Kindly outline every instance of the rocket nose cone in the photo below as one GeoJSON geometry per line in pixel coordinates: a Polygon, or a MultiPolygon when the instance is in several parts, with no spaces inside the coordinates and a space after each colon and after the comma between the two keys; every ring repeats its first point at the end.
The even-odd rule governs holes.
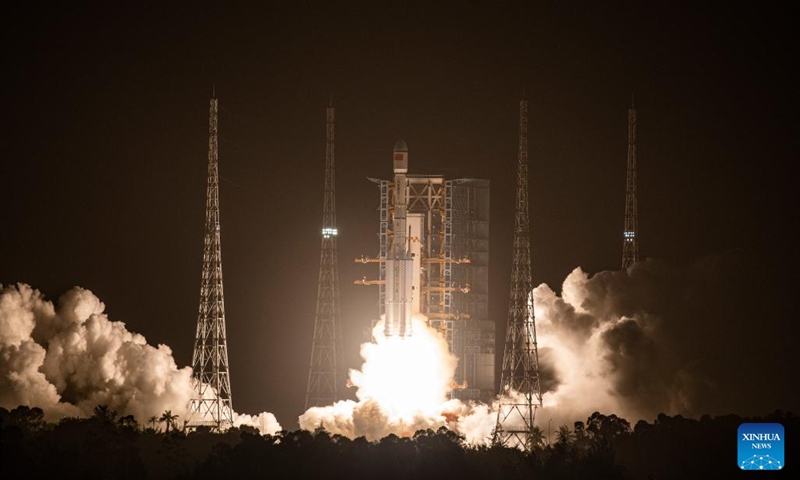
{"type": "Polygon", "coordinates": [[[398,140],[395,145],[394,147],[394,151],[397,152],[408,152],[408,148],[404,140],[398,140]]]}

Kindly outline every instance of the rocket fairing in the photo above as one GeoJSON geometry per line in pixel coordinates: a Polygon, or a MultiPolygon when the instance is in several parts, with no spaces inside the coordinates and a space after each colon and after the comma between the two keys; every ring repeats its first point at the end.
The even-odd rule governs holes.
{"type": "Polygon", "coordinates": [[[410,245],[411,239],[407,215],[407,181],[406,174],[408,170],[408,148],[403,140],[399,140],[394,147],[393,158],[394,183],[395,189],[393,208],[393,237],[390,250],[387,254],[386,264],[385,317],[384,335],[388,338],[394,336],[404,338],[412,335],[412,308],[414,291],[414,256],[411,251],[410,245]]]}

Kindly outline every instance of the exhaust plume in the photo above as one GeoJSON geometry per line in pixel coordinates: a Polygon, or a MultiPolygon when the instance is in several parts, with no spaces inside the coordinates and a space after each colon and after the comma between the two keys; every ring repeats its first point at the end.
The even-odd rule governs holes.
{"type": "MultiPolygon", "coordinates": [[[[743,354],[747,359],[774,358],[770,366],[778,372],[790,368],[776,356],[772,345],[781,338],[769,286],[756,260],[737,251],[710,256],[680,269],[653,260],[640,261],[625,271],[603,271],[590,275],[578,267],[564,280],[560,296],[544,283],[533,290],[543,404],[536,412],[535,424],[543,433],[552,435],[558,427],[585,420],[595,412],[615,414],[634,424],[639,420],[653,421],[660,413],[693,417],[736,413],[755,416],[776,410],[788,397],[789,382],[772,382],[759,371],[759,363],[738,361],[743,354]],[[742,378],[747,378],[758,397],[742,394],[742,378]],[[726,341],[718,341],[724,329],[726,341]]],[[[488,405],[446,398],[457,361],[438,332],[428,328],[423,318],[415,317],[412,338],[394,342],[383,337],[381,320],[373,331],[374,342],[361,345],[362,369],[350,371],[350,381],[357,390],[358,401],[340,401],[331,406],[311,408],[299,417],[300,428],[311,430],[322,427],[333,434],[377,440],[387,435],[409,436],[419,429],[446,427],[464,436],[467,445],[487,445],[497,421],[498,397],[488,405]]]]}
{"type": "MultiPolygon", "coordinates": [[[[192,393],[190,367],[178,368],[169,347],[163,344],[151,346],[142,335],[128,331],[124,323],[110,320],[104,312],[106,306],[89,290],[77,286],[63,294],[55,305],[29,285],[20,283],[0,288],[0,406],[9,409],[22,405],[42,408],[47,420],[54,421],[64,417],[90,417],[97,405],[105,405],[122,415],[133,415],[140,424],[169,410],[181,419],[187,418],[187,409],[192,393]]],[[[234,414],[235,425],[251,425],[264,433],[275,433],[281,429],[273,414],[265,412],[255,416],[234,414]]]]}
{"type": "Polygon", "coordinates": [[[540,414],[543,423],[551,419],[559,425],[585,419],[594,412],[613,413],[634,423],[639,420],[652,421],[660,413],[693,417],[730,414],[761,415],[787,406],[783,403],[791,396],[782,394],[782,382],[772,382],[762,373],[760,359],[769,359],[769,368],[776,372],[787,367],[774,353],[789,350],[774,347],[782,336],[777,327],[776,303],[762,265],[744,252],[739,250],[709,256],[680,269],[654,260],[640,261],[627,270],[599,272],[591,276],[578,267],[564,280],[560,298],[545,283],[534,289],[534,304],[540,360],[543,370],[543,409],[540,414]]]}
{"type": "Polygon", "coordinates": [[[413,335],[406,338],[384,337],[384,320],[379,321],[373,329],[374,342],[362,344],[361,355],[364,360],[361,370],[350,369],[349,382],[356,388],[358,401],[344,400],[325,407],[312,407],[299,417],[300,428],[313,431],[320,426],[332,434],[338,434],[352,438],[363,436],[372,442],[388,435],[411,436],[418,430],[431,429],[435,430],[443,426],[466,435],[468,441],[482,443],[487,440],[495,421],[486,405],[473,405],[446,399],[457,365],[457,359],[448,349],[447,343],[437,331],[429,327],[422,316],[415,315],[412,322],[413,335]]]}

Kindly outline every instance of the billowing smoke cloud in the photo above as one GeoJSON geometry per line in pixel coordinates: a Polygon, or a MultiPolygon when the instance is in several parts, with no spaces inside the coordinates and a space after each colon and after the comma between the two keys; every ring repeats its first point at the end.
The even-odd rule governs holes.
{"type": "Polygon", "coordinates": [[[773,354],[778,340],[771,305],[774,301],[756,263],[738,250],[708,257],[686,267],[676,268],[651,260],[640,262],[626,271],[605,271],[590,275],[577,267],[564,281],[560,298],[544,283],[533,291],[540,361],[544,374],[544,406],[539,418],[559,425],[585,419],[593,412],[614,413],[634,423],[642,419],[651,421],[660,413],[695,417],[705,414],[765,414],[786,407],[774,385],[769,386],[760,359],[778,360],[773,354]]]}
{"type": "MultiPolygon", "coordinates": [[[[546,434],[559,426],[585,420],[593,413],[616,414],[634,424],[639,420],[653,421],[659,413],[692,417],[733,413],[761,415],[782,407],[791,398],[773,384],[789,385],[789,381],[773,382],[763,371],[759,360],[772,360],[768,367],[780,377],[785,354],[776,357],[774,348],[779,338],[769,283],[754,259],[738,251],[710,256],[688,266],[676,268],[653,260],[641,261],[628,270],[600,272],[592,275],[577,267],[563,282],[560,296],[544,283],[533,291],[544,408],[537,409],[535,424],[546,434]]],[[[381,321],[373,332],[376,342],[362,345],[363,369],[351,371],[350,379],[357,388],[359,401],[340,401],[331,406],[310,408],[299,419],[301,428],[312,430],[322,426],[331,433],[377,440],[389,434],[410,436],[418,429],[446,427],[463,435],[469,445],[487,444],[497,421],[498,397],[490,405],[447,400],[446,393],[456,363],[441,336],[416,319],[414,332],[432,352],[419,365],[407,362],[420,347],[392,353],[382,335],[381,321]],[[403,397],[429,381],[427,399],[403,397]]]]}
{"type": "Polygon", "coordinates": [[[249,426],[256,428],[261,434],[270,435],[280,432],[282,428],[274,415],[269,412],[263,412],[257,415],[251,415],[234,412],[234,427],[249,426]]]}
{"type": "MultiPolygon", "coordinates": [[[[191,367],[178,368],[169,347],[161,344],[156,347],[149,345],[143,336],[127,330],[124,323],[110,320],[104,312],[106,306],[90,291],[76,286],[60,297],[56,306],[37,290],[25,284],[0,287],[0,406],[10,409],[22,405],[42,408],[48,420],[56,420],[65,416],[82,417],[92,416],[95,406],[105,405],[122,415],[132,415],[143,425],[151,416],[159,416],[168,410],[181,419],[187,418],[187,407],[192,394],[191,367]]],[[[235,425],[251,425],[264,433],[273,433],[281,429],[273,414],[265,412],[256,416],[234,414],[235,425]]]]}

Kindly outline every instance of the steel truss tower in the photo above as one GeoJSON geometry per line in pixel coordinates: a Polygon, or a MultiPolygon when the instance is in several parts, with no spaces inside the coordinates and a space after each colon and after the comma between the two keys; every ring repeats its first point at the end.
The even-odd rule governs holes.
{"type": "Polygon", "coordinates": [[[341,337],[337,251],[337,234],[335,208],[334,116],[334,108],[331,101],[327,110],[327,131],[322,238],[318,290],[314,330],[305,406],[306,408],[329,405],[340,399],[340,369],[343,365],[341,357],[341,337]]]}
{"type": "Polygon", "coordinates": [[[514,245],[509,308],[505,348],[501,373],[500,402],[492,443],[529,450],[534,446],[534,422],[536,409],[542,405],[538,364],[538,357],[532,299],[532,286],[530,248],[528,194],[527,115],[527,100],[521,99],[519,114],[519,140],[514,245]]]}
{"type": "Polygon", "coordinates": [[[628,135],[627,168],[626,196],[625,207],[625,218],[623,236],[622,261],[622,268],[626,269],[639,260],[637,232],[638,231],[637,192],[636,149],[636,109],[635,111],[632,95],[631,102],[631,106],[628,110],[628,135]]]}
{"type": "Polygon", "coordinates": [[[226,333],[221,255],[220,230],[217,124],[218,100],[214,94],[210,102],[209,139],[206,214],[199,310],[192,365],[193,370],[192,379],[194,390],[189,409],[189,417],[186,422],[186,428],[206,426],[219,431],[225,430],[233,425],[233,414],[226,333]]]}

